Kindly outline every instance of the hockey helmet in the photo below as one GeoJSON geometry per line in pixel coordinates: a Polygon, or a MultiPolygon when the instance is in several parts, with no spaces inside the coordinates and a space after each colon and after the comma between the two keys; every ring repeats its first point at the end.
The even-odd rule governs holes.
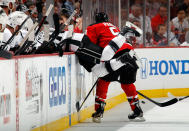
{"type": "Polygon", "coordinates": [[[24,12],[18,11],[16,11],[12,13],[8,16],[8,19],[7,24],[13,28],[14,28],[18,25],[21,25],[23,21],[27,18],[27,16],[24,12]]]}
{"type": "Polygon", "coordinates": [[[23,5],[18,6],[16,10],[19,11],[25,12],[29,11],[28,7],[26,5],[22,4],[23,5]]]}
{"type": "Polygon", "coordinates": [[[109,21],[108,15],[104,12],[101,12],[97,13],[95,17],[96,23],[107,22],[109,21]]]}

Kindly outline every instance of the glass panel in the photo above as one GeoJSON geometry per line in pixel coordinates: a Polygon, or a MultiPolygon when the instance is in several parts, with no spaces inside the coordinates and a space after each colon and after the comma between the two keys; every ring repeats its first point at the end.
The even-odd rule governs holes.
{"type": "Polygon", "coordinates": [[[171,10],[170,19],[171,19],[170,24],[171,33],[170,36],[170,45],[175,45],[177,42],[178,44],[179,45],[185,42],[185,43],[189,43],[189,0],[171,0],[170,3],[170,12],[171,10]]]}
{"type": "MultiPolygon", "coordinates": [[[[189,24],[188,26],[189,18],[189,10],[187,0],[120,0],[121,8],[120,12],[121,16],[120,17],[120,23],[122,28],[127,20],[140,27],[145,33],[139,38],[132,38],[134,47],[143,47],[147,46],[148,47],[171,46],[175,46],[179,45],[185,41],[189,41],[189,30],[188,32],[189,24]],[[184,18],[183,22],[178,22],[178,17],[182,21],[184,18]]],[[[110,17],[110,21],[117,26],[119,26],[119,0],[84,0],[82,5],[84,14],[83,17],[84,28],[90,24],[94,22],[94,17],[95,13],[99,11],[103,11],[107,13],[110,17]]]]}
{"type": "Polygon", "coordinates": [[[151,0],[147,0],[147,3],[149,7],[149,17],[151,18],[152,34],[152,42],[150,46],[158,46],[156,47],[163,46],[177,46],[179,43],[174,34],[173,29],[172,22],[170,22],[171,14],[170,10],[171,0],[157,0],[159,1],[151,0]]]}
{"type": "Polygon", "coordinates": [[[128,21],[129,15],[129,0],[121,0],[121,27],[125,26],[126,21],[128,21]]]}

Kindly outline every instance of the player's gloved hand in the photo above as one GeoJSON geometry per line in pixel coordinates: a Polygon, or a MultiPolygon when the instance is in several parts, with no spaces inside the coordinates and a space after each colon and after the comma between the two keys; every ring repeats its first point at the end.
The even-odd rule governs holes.
{"type": "Polygon", "coordinates": [[[119,34],[121,34],[123,36],[128,33],[131,33],[135,35],[136,37],[140,37],[140,33],[134,29],[127,26],[124,26],[121,30],[119,34]]]}

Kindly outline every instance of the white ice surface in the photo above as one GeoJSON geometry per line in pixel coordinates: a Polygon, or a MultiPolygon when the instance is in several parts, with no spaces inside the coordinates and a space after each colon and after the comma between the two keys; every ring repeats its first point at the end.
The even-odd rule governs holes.
{"type": "MultiPolygon", "coordinates": [[[[146,103],[144,104],[141,103],[141,106],[144,112],[144,116],[146,120],[145,122],[130,122],[127,117],[128,115],[131,111],[128,102],[123,103],[110,110],[105,112],[104,115],[104,119],[103,117],[102,123],[93,123],[91,119],[91,118],[86,120],[86,121],[79,124],[73,126],[66,131],[189,131],[189,99],[185,99],[185,100],[177,102],[176,104],[166,107],[159,107],[150,102],[149,102],[145,100],[146,103]]],[[[160,102],[161,102],[166,99],[153,99],[160,102]]]]}

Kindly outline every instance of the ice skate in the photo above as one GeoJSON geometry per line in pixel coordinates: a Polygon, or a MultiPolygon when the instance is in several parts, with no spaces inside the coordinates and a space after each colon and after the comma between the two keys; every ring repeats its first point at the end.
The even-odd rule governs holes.
{"type": "Polygon", "coordinates": [[[95,113],[92,114],[92,121],[97,123],[101,123],[101,119],[103,118],[104,108],[106,104],[105,102],[101,101],[96,101],[97,104],[99,104],[99,106],[95,113]]]}
{"type": "Polygon", "coordinates": [[[145,118],[143,116],[143,112],[139,106],[140,105],[137,105],[133,112],[133,113],[128,115],[128,119],[131,121],[137,122],[141,122],[145,121],[145,118]]]}
{"type": "Polygon", "coordinates": [[[99,112],[96,112],[92,114],[92,121],[96,123],[101,123],[101,119],[103,118],[103,114],[99,112]]]}

